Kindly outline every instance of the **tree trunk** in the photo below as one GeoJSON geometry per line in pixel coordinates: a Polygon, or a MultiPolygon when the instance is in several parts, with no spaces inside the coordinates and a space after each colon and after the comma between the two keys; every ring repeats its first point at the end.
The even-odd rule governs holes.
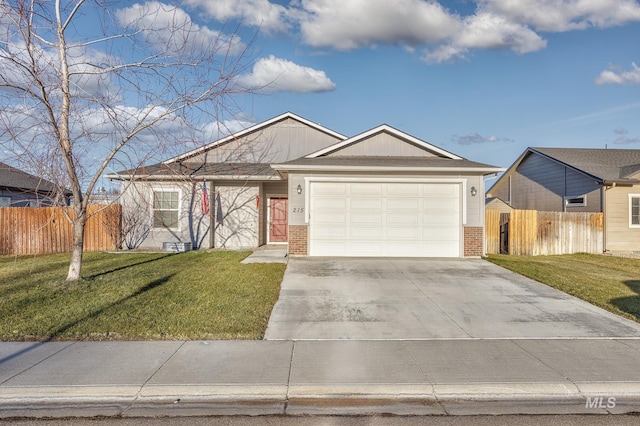
{"type": "Polygon", "coordinates": [[[84,242],[84,233],[86,221],[86,208],[82,208],[81,206],[74,207],[75,213],[72,223],[73,231],[73,249],[68,273],[66,281],[77,281],[81,276],[84,242]]]}

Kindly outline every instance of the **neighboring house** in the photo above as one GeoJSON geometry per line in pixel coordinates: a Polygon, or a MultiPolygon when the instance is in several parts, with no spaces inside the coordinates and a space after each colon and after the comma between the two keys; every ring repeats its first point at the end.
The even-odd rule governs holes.
{"type": "Polygon", "coordinates": [[[603,212],[605,220],[605,251],[617,251],[640,250],[640,149],[588,149],[566,148],[528,148],[496,182],[490,190],[488,196],[500,198],[515,209],[529,209],[541,211],[578,212],[603,212]]]}
{"type": "Polygon", "coordinates": [[[266,244],[287,244],[290,255],[317,256],[375,256],[450,257],[479,256],[484,254],[484,175],[500,172],[504,169],[470,161],[386,125],[380,126],[350,138],[291,113],[286,113],[213,143],[158,164],[107,176],[123,181],[121,203],[125,211],[136,211],[148,218],[145,239],[140,246],[158,248],[165,242],[192,243],[195,248],[251,248],[266,244]]]}
{"type": "Polygon", "coordinates": [[[495,197],[487,197],[485,200],[485,209],[490,210],[497,210],[503,213],[509,213],[513,208],[508,204],[499,198],[495,197]]]}
{"type": "Polygon", "coordinates": [[[40,177],[35,176],[8,165],[4,163],[0,162],[0,207],[34,207],[58,205],[68,205],[72,195],[70,191],[62,189],[57,185],[40,177]]]}

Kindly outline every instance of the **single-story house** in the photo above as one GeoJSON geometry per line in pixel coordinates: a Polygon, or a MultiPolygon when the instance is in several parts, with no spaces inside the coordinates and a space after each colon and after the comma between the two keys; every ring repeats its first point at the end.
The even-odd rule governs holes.
{"type": "Polygon", "coordinates": [[[605,251],[633,251],[640,250],[640,149],[590,149],[568,148],[527,148],[524,152],[492,186],[488,195],[502,199],[513,208],[543,211],[570,212],[604,212],[605,251]]]}
{"type": "Polygon", "coordinates": [[[57,185],[43,178],[30,174],[4,163],[0,162],[0,207],[34,207],[58,205],[68,205],[72,196],[71,192],[67,189],[61,188],[57,185]]]}
{"type": "Polygon", "coordinates": [[[141,246],[158,248],[165,243],[191,243],[194,248],[252,248],[267,244],[288,244],[289,255],[316,256],[373,256],[452,257],[479,256],[484,255],[484,176],[502,171],[496,167],[471,161],[386,125],[382,125],[352,137],[348,137],[292,113],[288,112],[202,147],[158,164],[112,174],[109,178],[123,180],[121,203],[125,212],[136,211],[147,219],[141,246]]]}

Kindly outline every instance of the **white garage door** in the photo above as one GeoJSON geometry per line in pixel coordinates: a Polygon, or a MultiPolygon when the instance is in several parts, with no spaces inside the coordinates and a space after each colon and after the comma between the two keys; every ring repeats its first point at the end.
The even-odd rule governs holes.
{"type": "Polygon", "coordinates": [[[460,236],[461,226],[460,185],[448,183],[390,183],[312,182],[310,188],[310,256],[454,257],[460,257],[460,236]]]}

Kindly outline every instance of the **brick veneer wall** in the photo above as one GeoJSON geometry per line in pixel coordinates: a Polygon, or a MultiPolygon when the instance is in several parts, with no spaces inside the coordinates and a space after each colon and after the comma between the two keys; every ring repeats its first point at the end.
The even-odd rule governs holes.
{"type": "Polygon", "coordinates": [[[290,255],[295,255],[308,256],[308,225],[289,225],[288,246],[288,251],[290,255]]]}
{"type": "Polygon", "coordinates": [[[464,227],[464,257],[478,257],[484,255],[483,250],[483,227],[464,227]]]}

